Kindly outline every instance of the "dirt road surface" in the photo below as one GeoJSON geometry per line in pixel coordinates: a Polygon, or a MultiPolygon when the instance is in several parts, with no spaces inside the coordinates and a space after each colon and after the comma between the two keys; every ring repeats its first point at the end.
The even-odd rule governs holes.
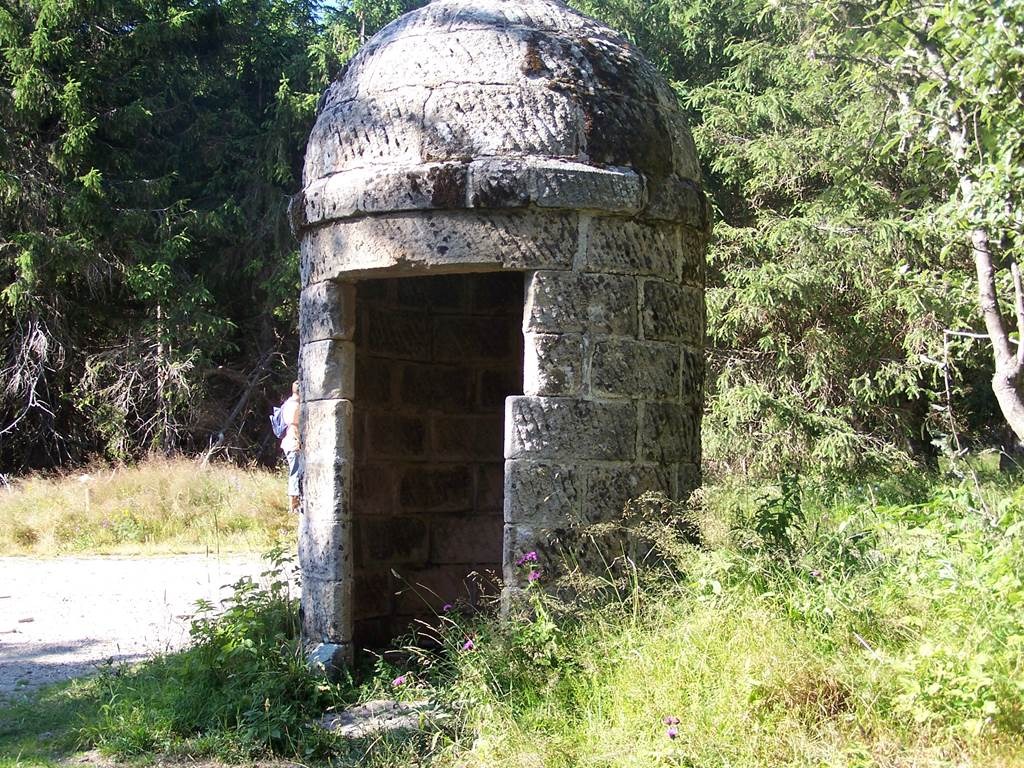
{"type": "Polygon", "coordinates": [[[257,556],[184,555],[180,556],[125,558],[113,557],[40,559],[0,557],[0,698],[8,698],[44,684],[94,672],[100,664],[136,661],[182,647],[188,639],[188,618],[199,598],[216,602],[229,593],[226,587],[246,575],[257,579],[266,566],[257,556]]]}

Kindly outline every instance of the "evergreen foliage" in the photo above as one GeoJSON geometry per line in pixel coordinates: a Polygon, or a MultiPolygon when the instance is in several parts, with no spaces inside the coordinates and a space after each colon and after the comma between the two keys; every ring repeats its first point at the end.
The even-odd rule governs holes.
{"type": "MultiPolygon", "coordinates": [[[[1001,360],[1005,391],[1020,396],[1012,269],[1020,252],[1023,113],[1020,2],[780,2],[757,0],[578,0],[574,5],[626,32],[671,79],[688,111],[718,217],[709,259],[709,409],[705,428],[707,457],[719,468],[761,473],[789,469],[832,472],[933,460],[940,451],[1005,442],[1002,425],[1010,417],[993,396],[992,365],[1001,360]],[[993,297],[1002,307],[1003,342],[979,311],[974,238],[981,231],[991,252],[993,297]]],[[[16,0],[0,9],[0,263],[4,286],[0,294],[0,468],[11,469],[76,461],[96,452],[128,458],[155,448],[197,450],[220,441],[254,451],[273,446],[263,422],[268,385],[287,381],[295,350],[296,252],[284,218],[288,195],[299,187],[298,169],[319,93],[333,73],[381,26],[419,1],[361,0],[321,8],[312,0],[153,2],[146,0],[16,0]]]]}

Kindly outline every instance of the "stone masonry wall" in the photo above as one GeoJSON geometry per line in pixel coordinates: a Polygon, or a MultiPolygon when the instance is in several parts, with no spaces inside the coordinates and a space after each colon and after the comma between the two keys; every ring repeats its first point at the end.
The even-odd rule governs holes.
{"type": "Polygon", "coordinates": [[[472,572],[500,575],[502,551],[502,434],[505,397],[522,392],[522,338],[523,276],[519,272],[367,280],[356,284],[355,379],[353,469],[354,636],[357,647],[381,645],[407,629],[414,618],[439,610],[444,603],[475,600],[479,583],[466,577],[472,572]]]}
{"type": "Polygon", "coordinates": [[[528,274],[524,315],[525,359],[524,396],[508,399],[506,415],[504,515],[505,519],[505,578],[511,585],[520,577],[513,562],[526,551],[538,550],[543,568],[553,553],[553,540],[566,537],[576,525],[612,519],[622,512],[624,502],[647,490],[662,491],[673,497],[684,497],[699,484],[700,424],[704,374],[703,232],[677,224],[581,214],[577,247],[571,268],[538,270],[528,274]]]}

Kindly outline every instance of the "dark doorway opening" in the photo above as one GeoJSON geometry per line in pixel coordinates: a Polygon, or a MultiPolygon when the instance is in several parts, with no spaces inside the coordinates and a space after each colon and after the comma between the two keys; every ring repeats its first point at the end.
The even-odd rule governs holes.
{"type": "Polygon", "coordinates": [[[503,433],[505,397],[523,392],[523,274],[501,272],[367,280],[356,285],[356,380],[354,406],[353,529],[354,560],[353,611],[356,646],[381,646],[408,629],[413,621],[441,610],[446,603],[475,602],[480,596],[480,581],[469,574],[501,574],[503,521],[503,433]]]}

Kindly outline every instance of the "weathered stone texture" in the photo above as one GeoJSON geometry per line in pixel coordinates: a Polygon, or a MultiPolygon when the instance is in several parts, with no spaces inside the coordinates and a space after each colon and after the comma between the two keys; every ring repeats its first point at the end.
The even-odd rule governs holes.
{"type": "Polygon", "coordinates": [[[323,580],[341,580],[352,576],[351,532],[350,524],[339,520],[314,519],[313,515],[301,514],[299,522],[299,563],[305,578],[313,578],[323,580]]]}
{"type": "Polygon", "coordinates": [[[527,395],[556,396],[575,395],[580,391],[583,383],[584,357],[584,345],[583,336],[577,333],[555,334],[527,333],[525,337],[525,344],[523,393],[527,395]]]}
{"type": "Polygon", "coordinates": [[[669,462],[692,461],[699,455],[699,427],[700,415],[699,406],[668,403],[646,403],[643,407],[639,440],[641,461],[669,462]]]}
{"type": "Polygon", "coordinates": [[[336,458],[352,456],[352,425],[353,421],[352,404],[349,400],[317,400],[303,403],[301,417],[302,444],[307,465],[326,464],[333,463],[336,458]]]}
{"type": "Polygon", "coordinates": [[[303,636],[309,640],[323,643],[338,644],[348,643],[352,635],[351,613],[349,609],[352,603],[352,582],[350,578],[339,580],[321,580],[313,578],[304,578],[302,588],[301,603],[303,630],[303,636]]]}
{"type": "Polygon", "coordinates": [[[301,243],[300,275],[304,286],[345,275],[350,277],[423,271],[469,271],[499,268],[512,269],[569,268],[574,254],[577,231],[575,214],[555,212],[531,216],[495,213],[431,211],[416,215],[402,214],[366,218],[328,224],[306,232],[301,243]]]}
{"type": "Polygon", "coordinates": [[[339,521],[348,519],[352,513],[351,494],[352,486],[351,463],[341,455],[335,457],[323,456],[309,456],[305,461],[305,471],[302,483],[304,500],[303,504],[304,514],[317,521],[339,521]]]}
{"type": "Polygon", "coordinates": [[[645,492],[652,491],[662,492],[669,496],[673,496],[675,481],[672,470],[664,465],[656,464],[630,464],[615,466],[594,466],[588,469],[586,475],[586,495],[583,509],[586,522],[611,521],[620,517],[626,502],[645,492]]]}
{"type": "Polygon", "coordinates": [[[426,102],[424,114],[423,158],[430,161],[463,157],[539,155],[546,157],[576,157],[580,147],[579,127],[583,119],[578,106],[573,100],[546,87],[522,82],[512,86],[453,86],[434,90],[426,102]]]}
{"type": "Polygon", "coordinates": [[[705,358],[702,349],[693,349],[683,347],[681,353],[682,386],[681,390],[683,399],[690,400],[694,402],[702,402],[703,398],[705,378],[705,358]]]}
{"type": "Polygon", "coordinates": [[[641,342],[630,339],[609,339],[596,342],[594,349],[591,371],[591,384],[594,395],[606,397],[634,398],[639,396],[649,399],[678,399],[680,395],[680,349],[675,343],[641,342]]]}
{"type": "Polygon", "coordinates": [[[632,460],[635,456],[636,424],[636,406],[630,402],[605,402],[570,398],[524,397],[508,398],[505,422],[507,426],[505,453],[506,458],[632,460]]]}
{"type": "Polygon", "coordinates": [[[702,348],[704,338],[704,298],[702,289],[690,286],[681,286],[653,279],[643,282],[643,298],[642,319],[645,338],[653,340],[677,340],[702,348]]]}
{"type": "Polygon", "coordinates": [[[564,525],[565,521],[578,518],[581,513],[582,494],[582,479],[576,465],[569,463],[560,464],[551,462],[510,459],[505,462],[504,519],[507,524],[520,524],[536,527],[564,525]]]}
{"type": "Polygon", "coordinates": [[[584,331],[631,336],[635,336],[637,331],[637,291],[635,278],[626,276],[543,270],[534,272],[527,288],[526,331],[560,333],[584,331]]]}
{"type": "Polygon", "coordinates": [[[649,275],[675,281],[679,276],[682,246],[678,226],[671,224],[638,222],[634,220],[606,217],[595,217],[591,223],[587,247],[587,266],[588,270],[633,275],[649,275]]]}
{"type": "Polygon", "coordinates": [[[355,391],[355,346],[352,342],[328,339],[320,341],[313,341],[303,344],[300,349],[299,360],[299,375],[303,388],[303,401],[320,400],[353,399],[355,391]]]}
{"type": "Polygon", "coordinates": [[[351,642],[381,642],[445,602],[475,601],[484,589],[467,576],[500,568],[511,586],[525,575],[513,562],[526,551],[537,551],[542,572],[556,569],[560,546],[586,558],[580,526],[617,517],[626,501],[647,490],[686,495],[699,481],[701,402],[704,378],[704,263],[709,217],[693,142],[676,93],[637,49],[607,28],[553,0],[436,0],[394,22],[365,44],[321,100],[306,159],[303,190],[291,201],[290,216],[301,241],[300,359],[307,458],[307,517],[302,522],[300,559],[308,584],[304,633],[330,656],[351,642]]]}
{"type": "Polygon", "coordinates": [[[300,344],[305,344],[310,342],[328,339],[349,340],[353,338],[355,323],[355,286],[350,283],[340,283],[333,281],[326,281],[306,287],[300,294],[299,323],[300,344]]]}

